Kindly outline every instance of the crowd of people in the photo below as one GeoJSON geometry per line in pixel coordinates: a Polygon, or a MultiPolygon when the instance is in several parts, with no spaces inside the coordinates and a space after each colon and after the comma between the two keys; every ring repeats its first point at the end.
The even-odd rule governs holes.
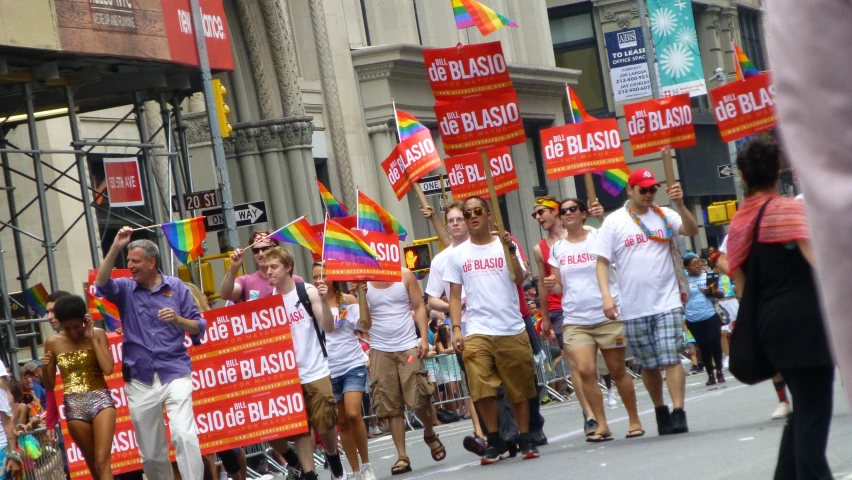
{"type": "MultiPolygon", "coordinates": [[[[423,443],[436,463],[446,459],[447,449],[434,428],[442,422],[471,419],[473,432],[462,443],[487,466],[511,457],[539,458],[538,448],[547,444],[534,358],[550,343],[570,366],[572,388],[581,406],[586,442],[599,443],[614,439],[598,380],[603,365],[630,419],[623,434],[629,440],[647,434],[637,410],[636,390],[626,364],[638,371],[655,407],[656,432],[660,435],[687,433],[684,357],[692,357],[693,373],[704,367],[708,386],[724,382],[729,353],[739,371],[729,339],[738,319],[754,333],[755,349],[763,353],[780,401],[774,417],[787,417],[776,478],[822,478],[829,471],[825,455],[834,372],[816,299],[806,218],[800,201],[781,197],[777,191],[780,151],[774,141],[757,138],[741,149],[737,164],[750,193],[730,227],[730,236],[718,251],[680,254],[678,236],[694,236],[699,229],[677,183],[666,188],[671,209],[654,204],[660,185],[650,170],[637,169],[629,175],[626,204],[605,216],[601,205],[576,199],[537,198],[530,212],[547,234],[531,250],[541,281],[533,288],[529,260],[511,233],[497,234],[490,202],[476,196],[447,205],[441,219],[431,207],[422,207],[423,216],[437,226],[444,249],[433,258],[425,293],[414,274],[403,267],[401,282],[356,282],[349,285],[327,281],[322,261],[303,274],[312,281],[296,276],[294,255],[261,232],[251,239],[256,273],[239,276],[247,251],[235,250],[219,291],[222,299],[237,303],[281,294],[287,310],[310,433],[271,442],[269,454],[306,479],[317,478],[313,456],[319,440],[333,478],[376,479],[370,461],[368,437],[389,430],[397,454],[390,475],[413,471],[405,435],[422,425],[423,443]],[[590,216],[603,222],[599,230],[586,225],[590,216]],[[341,445],[351,472],[347,474],[337,445],[341,445]],[[797,403],[792,416],[787,386],[797,403]],[[364,412],[375,413],[368,430],[364,412]],[[664,401],[664,383],[672,402],[664,401]]],[[[120,229],[96,276],[96,291],[119,308],[124,332],[122,373],[144,472],[150,478],[213,479],[218,474],[214,455],[202,456],[192,407],[191,361],[183,338],[199,344],[207,326],[202,314],[211,305],[198,288],[161,273],[157,245],[147,240],[131,240],[131,228],[120,229]],[[170,424],[177,463],[170,463],[163,418],[164,407],[170,424]],[[116,259],[125,253],[130,278],[111,278],[116,259]]],[[[10,394],[0,402],[9,479],[22,467],[18,438],[43,425],[49,441],[56,441],[57,406],[54,391],[57,368],[64,383],[64,409],[70,433],[96,479],[113,479],[110,454],[117,413],[104,379],[114,369],[106,335],[89,319],[84,298],[56,291],[48,299],[48,318],[58,333],[47,340],[41,363],[28,363],[19,382],[0,369],[1,384],[10,394]]],[[[239,449],[218,452],[224,471],[233,478],[245,478],[246,454],[239,449]]]]}

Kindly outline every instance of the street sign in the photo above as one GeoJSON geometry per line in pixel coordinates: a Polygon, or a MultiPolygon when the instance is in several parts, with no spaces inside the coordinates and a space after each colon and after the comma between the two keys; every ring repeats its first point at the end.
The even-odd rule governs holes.
{"type": "MultiPolygon", "coordinates": [[[[234,205],[234,211],[236,218],[236,228],[251,226],[255,224],[267,222],[266,206],[265,201],[256,201],[247,203],[234,205]]],[[[205,228],[207,232],[219,231],[225,229],[225,223],[222,208],[218,208],[200,212],[205,216],[205,228]]]]}
{"type": "Polygon", "coordinates": [[[441,175],[434,175],[421,178],[419,182],[423,191],[424,195],[428,196],[431,195],[440,195],[442,191],[441,186],[441,180],[443,177],[443,183],[446,189],[449,185],[446,173],[441,175]]]}
{"type": "MultiPolygon", "coordinates": [[[[220,205],[219,199],[216,190],[208,190],[206,191],[187,193],[183,195],[184,205],[185,210],[195,210],[216,207],[220,205]]],[[[172,211],[178,211],[179,207],[177,203],[177,195],[172,195],[172,211]]]]}
{"type": "Polygon", "coordinates": [[[728,178],[738,176],[738,170],[735,164],[724,164],[726,165],[721,165],[717,167],[719,178],[728,178]]]}

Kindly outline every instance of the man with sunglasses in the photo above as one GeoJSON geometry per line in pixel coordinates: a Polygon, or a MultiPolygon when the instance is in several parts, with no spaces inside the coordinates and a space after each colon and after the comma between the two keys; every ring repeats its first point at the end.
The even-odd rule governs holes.
{"type": "Polygon", "coordinates": [[[510,450],[499,434],[497,391],[502,384],[505,388],[506,397],[511,404],[519,428],[518,445],[524,459],[538,458],[539,454],[529,433],[530,415],[528,400],[536,396],[535,374],[530,343],[520,311],[518,287],[524,281],[526,274],[516,246],[507,231],[501,238],[496,238],[491,229],[492,214],[486,201],[479,197],[471,197],[464,202],[463,215],[471,239],[455,248],[445,265],[444,278],[450,285],[450,311],[455,349],[463,355],[471,396],[488,431],[487,439],[488,447],[481,461],[482,465],[493,464],[505,458],[510,450]],[[462,288],[466,294],[466,329],[462,335],[462,288]],[[510,259],[504,255],[503,245],[509,246],[510,259]],[[515,282],[510,281],[509,268],[514,272],[515,282]]]}
{"type": "Polygon", "coordinates": [[[603,302],[602,307],[607,318],[616,319],[620,316],[623,321],[629,348],[642,372],[642,378],[654,404],[659,435],[688,432],[687,418],[684,410],[685,376],[681,363],[683,341],[682,330],[684,311],[677,275],[684,273],[676,244],[676,235],[692,236],[698,233],[697,222],[684,203],[681,187],[677,184],[667,187],[668,198],[676,210],[658,207],[654,202],[660,184],[649,170],[639,169],[631,173],[628,180],[629,201],[624,206],[607,217],[598,234],[592,253],[598,257],[596,271],[603,302]],[[610,263],[618,268],[617,281],[621,297],[620,313],[609,289],[610,263]],[[673,405],[671,413],[664,401],[661,367],[666,370],[666,381],[673,405]]]}
{"type": "MultiPolygon", "coordinates": [[[[254,273],[236,277],[244,263],[245,250],[237,248],[230,255],[230,267],[222,281],[220,288],[220,296],[225,300],[229,300],[236,303],[264,298],[272,294],[274,287],[269,284],[263,253],[278,245],[278,241],[267,237],[271,232],[255,232],[249,241],[252,245],[251,252],[258,270],[254,273]]],[[[305,283],[301,277],[294,275],[294,280],[298,283],[305,283]]]]}

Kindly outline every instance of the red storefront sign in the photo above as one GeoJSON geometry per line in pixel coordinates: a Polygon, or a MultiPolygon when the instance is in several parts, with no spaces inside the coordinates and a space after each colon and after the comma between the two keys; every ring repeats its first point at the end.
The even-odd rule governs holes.
{"type": "Polygon", "coordinates": [[[430,132],[426,130],[414,134],[398,144],[387,158],[382,162],[382,166],[393,189],[398,199],[402,199],[414,183],[421,179],[424,175],[441,166],[441,161],[430,132]]]}
{"type": "Polygon", "coordinates": [[[633,152],[636,156],[660,152],[664,147],[681,148],[694,146],[696,142],[692,111],[689,94],[685,94],[624,105],[625,118],[633,152]]]}
{"type": "Polygon", "coordinates": [[[105,174],[105,180],[111,208],[112,207],[119,207],[138,206],[145,205],[142,187],[141,176],[137,157],[127,157],[125,158],[104,158],[103,162],[105,174]]]}
{"type": "Polygon", "coordinates": [[[379,267],[366,266],[338,260],[326,260],[326,278],[331,281],[381,281],[398,282],[402,280],[401,270],[402,266],[402,258],[398,235],[392,233],[372,232],[360,230],[350,230],[356,235],[360,236],[377,254],[379,267]]]}
{"type": "Polygon", "coordinates": [[[495,94],[453,102],[437,102],[434,108],[436,113],[443,142],[444,150],[448,155],[457,155],[509,146],[525,142],[526,138],[517,97],[513,91],[508,93],[495,94]]]}
{"type": "Polygon", "coordinates": [[[423,53],[430,85],[436,100],[453,101],[485,94],[513,92],[513,87],[500,41],[481,44],[461,45],[455,47],[439,49],[425,49],[423,53]]]}
{"type": "Polygon", "coordinates": [[[567,125],[541,130],[541,142],[548,179],[554,180],[560,178],[590,173],[601,172],[612,169],[625,167],[626,164],[616,119],[608,119],[567,125]]]}
{"type": "MultiPolygon", "coordinates": [[[[490,198],[486,175],[484,170],[480,153],[472,153],[453,157],[445,158],[448,179],[453,197],[459,199],[465,199],[475,195],[486,199],[490,198]]],[[[489,164],[498,197],[519,188],[515,165],[508,146],[488,151],[489,164]]]]}
{"type": "Polygon", "coordinates": [[[729,142],[775,128],[777,124],[777,119],[775,109],[775,88],[768,73],[764,73],[741,81],[737,81],[715,88],[709,92],[711,103],[723,142],[729,142]]]}

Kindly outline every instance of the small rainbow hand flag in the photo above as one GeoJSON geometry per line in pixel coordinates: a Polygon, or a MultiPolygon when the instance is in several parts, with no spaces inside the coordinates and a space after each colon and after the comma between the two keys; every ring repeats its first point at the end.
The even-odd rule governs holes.
{"type": "Polygon", "coordinates": [[[475,0],[452,0],[452,6],[457,25],[457,29],[464,29],[475,25],[484,37],[506,26],[517,27],[516,23],[475,0]]]}
{"type": "Polygon", "coordinates": [[[396,110],[396,117],[400,138],[400,142],[417,133],[428,129],[423,125],[411,114],[400,110],[396,110]]]}
{"type": "Polygon", "coordinates": [[[371,199],[365,194],[359,190],[357,194],[358,203],[357,208],[357,228],[365,231],[393,233],[398,235],[400,240],[406,240],[407,232],[400,223],[393,216],[377,203],[371,199]]]}
{"type": "Polygon", "coordinates": [[[625,168],[613,169],[597,174],[602,176],[602,187],[612,196],[617,197],[627,185],[630,172],[629,168],[623,167],[625,168]]]}
{"type": "Polygon", "coordinates": [[[322,201],[325,206],[329,218],[336,218],[349,216],[346,209],[340,202],[339,203],[327,188],[317,179],[317,185],[320,192],[322,201]]]}
{"type": "Polygon", "coordinates": [[[736,59],[735,65],[736,69],[736,80],[740,81],[757,75],[760,73],[743,51],[736,43],[732,42],[732,44],[736,59]]]}
{"type": "Polygon", "coordinates": [[[95,306],[102,316],[105,323],[106,328],[108,332],[112,332],[121,327],[120,315],[116,306],[112,303],[98,297],[93,296],[92,300],[95,306]]]}
{"type": "Polygon", "coordinates": [[[22,299],[33,311],[38,317],[44,317],[47,313],[46,307],[48,294],[42,283],[40,283],[24,291],[22,295],[22,299]]]}
{"type": "Polygon", "coordinates": [[[321,255],[322,251],[322,246],[319,239],[315,234],[314,229],[304,216],[303,216],[269,235],[269,238],[282,242],[293,244],[300,245],[309,250],[316,255],[321,255]]]}
{"type": "Polygon", "coordinates": [[[587,113],[578,96],[572,90],[568,85],[566,89],[572,117],[573,123],[579,123],[593,121],[598,119],[587,113]]]}
{"type": "Polygon", "coordinates": [[[161,226],[166,237],[176,257],[185,265],[201,256],[204,252],[202,243],[206,236],[206,232],[204,222],[204,216],[162,224],[161,226]]]}
{"type": "Polygon", "coordinates": [[[323,252],[323,260],[334,260],[350,262],[356,264],[376,267],[380,266],[377,259],[377,255],[368,244],[352,232],[333,220],[327,219],[325,228],[323,252]]]}

